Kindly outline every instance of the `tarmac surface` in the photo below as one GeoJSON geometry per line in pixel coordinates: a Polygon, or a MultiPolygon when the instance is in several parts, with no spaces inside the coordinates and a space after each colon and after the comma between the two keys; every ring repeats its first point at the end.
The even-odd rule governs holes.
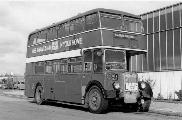
{"type": "MultiPolygon", "coordinates": [[[[154,113],[164,115],[171,116],[175,116],[182,117],[182,102],[178,101],[180,102],[176,102],[162,101],[152,101],[151,104],[150,108],[149,113],[154,113]]],[[[25,96],[24,95],[24,91],[22,90],[0,90],[0,95],[7,96],[15,98],[25,99],[29,99],[25,96]]]]}

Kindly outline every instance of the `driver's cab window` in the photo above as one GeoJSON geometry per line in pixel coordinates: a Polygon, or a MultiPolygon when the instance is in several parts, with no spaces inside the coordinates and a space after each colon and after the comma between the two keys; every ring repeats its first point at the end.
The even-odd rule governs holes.
{"type": "Polygon", "coordinates": [[[89,50],[85,50],[84,53],[84,72],[91,72],[92,70],[92,51],[90,48],[89,50]]]}
{"type": "Polygon", "coordinates": [[[102,55],[103,57],[103,53],[101,49],[95,49],[93,53],[94,57],[93,58],[93,66],[94,72],[102,72],[103,68],[103,61],[102,57],[103,59],[102,55]]]}

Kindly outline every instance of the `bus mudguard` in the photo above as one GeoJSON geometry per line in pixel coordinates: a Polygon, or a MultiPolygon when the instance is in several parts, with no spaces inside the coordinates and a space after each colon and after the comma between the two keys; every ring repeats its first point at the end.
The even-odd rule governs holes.
{"type": "Polygon", "coordinates": [[[94,85],[100,88],[104,96],[105,99],[106,97],[105,91],[102,85],[99,81],[95,80],[93,80],[89,82],[85,90],[86,91],[85,94],[86,97],[86,94],[93,85],[94,85]]]}

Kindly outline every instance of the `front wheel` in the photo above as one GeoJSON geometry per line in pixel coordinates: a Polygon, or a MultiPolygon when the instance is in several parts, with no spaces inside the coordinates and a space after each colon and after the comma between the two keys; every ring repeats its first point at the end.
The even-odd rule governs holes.
{"type": "Polygon", "coordinates": [[[35,94],[34,101],[39,105],[43,104],[44,103],[43,94],[43,90],[42,86],[37,86],[36,91],[35,89],[35,94]]]}
{"type": "Polygon", "coordinates": [[[139,110],[139,111],[144,112],[148,112],[149,111],[150,103],[151,105],[151,100],[149,99],[141,99],[139,110]]]}
{"type": "Polygon", "coordinates": [[[150,103],[151,105],[151,100],[144,100],[144,103],[142,104],[142,108],[144,112],[148,112],[149,111],[150,103]]]}
{"type": "Polygon", "coordinates": [[[88,93],[88,105],[90,112],[99,114],[100,113],[105,112],[105,111],[108,107],[108,100],[105,99],[101,91],[97,86],[92,86],[94,87],[91,87],[88,93]]]}

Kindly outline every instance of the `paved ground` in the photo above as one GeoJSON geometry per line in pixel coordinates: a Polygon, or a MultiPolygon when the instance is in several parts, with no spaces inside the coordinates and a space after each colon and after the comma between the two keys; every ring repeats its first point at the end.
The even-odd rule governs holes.
{"type": "Polygon", "coordinates": [[[24,90],[7,90],[3,91],[3,93],[15,95],[24,95],[24,90]]]}
{"type": "Polygon", "coordinates": [[[52,104],[42,105],[35,105],[37,104],[31,102],[30,100],[24,99],[15,98],[7,96],[2,96],[1,94],[0,99],[0,120],[181,120],[182,118],[173,116],[168,116],[151,113],[132,113],[134,112],[129,113],[125,113],[125,112],[118,109],[111,109],[108,113],[104,114],[94,114],[90,113],[86,110],[80,107],[71,106],[60,104],[55,104],[57,103],[52,104]]]}
{"type": "Polygon", "coordinates": [[[28,97],[24,96],[24,90],[4,90],[0,89],[0,95],[3,95],[17,98],[21,98],[25,99],[28,97]]]}
{"type": "MultiPolygon", "coordinates": [[[[182,120],[182,102],[180,103],[175,103],[159,102],[155,102],[157,101],[153,102],[152,101],[149,113],[164,114],[162,115],[172,116],[176,116],[181,117],[182,120]]],[[[28,100],[24,95],[24,91],[22,90],[6,90],[4,91],[0,90],[0,94],[3,95],[8,96],[14,98],[19,98],[23,99],[28,100]]],[[[116,111],[118,110],[113,110],[116,111]]]]}
{"type": "Polygon", "coordinates": [[[159,114],[169,115],[178,116],[182,117],[182,103],[175,103],[161,102],[152,102],[150,110],[150,112],[161,113],[159,114]]]}

